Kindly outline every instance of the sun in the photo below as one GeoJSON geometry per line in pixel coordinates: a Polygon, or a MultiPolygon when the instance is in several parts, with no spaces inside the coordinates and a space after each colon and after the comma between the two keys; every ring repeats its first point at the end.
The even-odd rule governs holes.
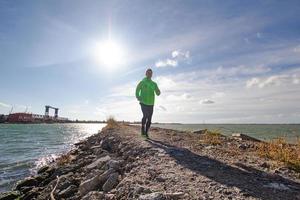
{"type": "Polygon", "coordinates": [[[108,40],[96,43],[94,50],[94,56],[97,61],[101,64],[112,69],[116,68],[124,64],[125,62],[124,50],[121,45],[117,42],[110,39],[108,40]]]}

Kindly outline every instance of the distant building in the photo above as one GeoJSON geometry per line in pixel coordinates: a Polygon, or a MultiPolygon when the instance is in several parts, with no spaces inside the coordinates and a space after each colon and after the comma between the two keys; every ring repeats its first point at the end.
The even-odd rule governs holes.
{"type": "Polygon", "coordinates": [[[6,122],[7,118],[7,115],[1,114],[0,115],[0,123],[2,123],[6,122]]]}
{"type": "Polygon", "coordinates": [[[32,114],[28,113],[11,113],[13,114],[9,114],[7,120],[7,122],[12,123],[20,122],[21,123],[27,123],[25,122],[29,123],[34,122],[34,119],[32,114]]]}
{"type": "Polygon", "coordinates": [[[67,122],[68,120],[68,118],[56,117],[42,115],[29,113],[11,113],[13,114],[9,114],[6,121],[10,123],[35,123],[44,122],[48,123],[57,122],[67,122]]]}

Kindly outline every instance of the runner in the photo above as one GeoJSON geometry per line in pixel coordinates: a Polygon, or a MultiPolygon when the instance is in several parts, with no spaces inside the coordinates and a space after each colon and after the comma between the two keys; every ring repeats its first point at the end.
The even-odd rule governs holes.
{"type": "Polygon", "coordinates": [[[147,69],[146,74],[146,76],[142,81],[141,80],[137,86],[136,91],[136,97],[140,103],[142,112],[143,112],[143,116],[141,124],[141,135],[147,138],[149,138],[148,133],[148,131],[150,127],[152,118],[153,110],[155,99],[155,94],[159,96],[160,95],[160,91],[156,83],[151,79],[153,73],[151,69],[147,69]]]}

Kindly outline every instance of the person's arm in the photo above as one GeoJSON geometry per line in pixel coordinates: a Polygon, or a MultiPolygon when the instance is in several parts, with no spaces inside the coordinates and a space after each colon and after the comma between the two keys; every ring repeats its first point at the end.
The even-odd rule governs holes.
{"type": "Polygon", "coordinates": [[[161,92],[160,91],[156,83],[155,92],[157,96],[159,96],[161,92]]]}
{"type": "Polygon", "coordinates": [[[139,102],[140,100],[140,93],[142,85],[142,82],[139,82],[138,86],[137,84],[135,95],[138,100],[139,102]]]}

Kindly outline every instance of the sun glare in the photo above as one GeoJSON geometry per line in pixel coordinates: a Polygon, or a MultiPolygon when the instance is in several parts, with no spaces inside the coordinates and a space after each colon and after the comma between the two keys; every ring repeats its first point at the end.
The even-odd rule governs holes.
{"type": "Polygon", "coordinates": [[[103,41],[96,44],[95,50],[94,54],[97,61],[101,63],[103,65],[110,68],[111,69],[116,68],[120,66],[125,63],[124,55],[124,51],[120,44],[112,40],[106,40],[108,41],[103,41]]]}

